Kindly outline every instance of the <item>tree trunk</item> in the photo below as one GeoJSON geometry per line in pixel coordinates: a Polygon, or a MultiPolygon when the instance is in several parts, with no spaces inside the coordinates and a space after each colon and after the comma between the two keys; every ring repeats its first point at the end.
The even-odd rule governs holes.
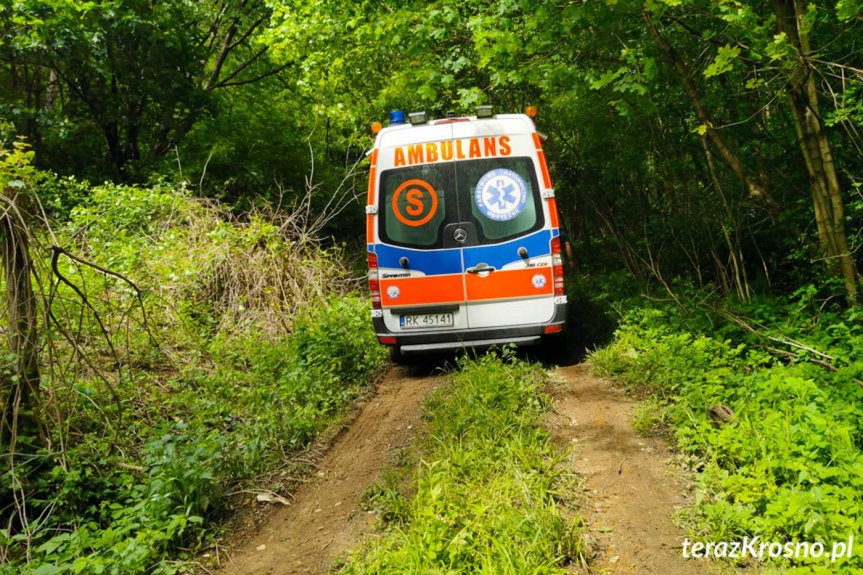
{"type": "Polygon", "coordinates": [[[0,220],[0,254],[4,268],[8,319],[8,350],[15,358],[11,376],[2,380],[3,415],[0,430],[0,449],[11,457],[14,453],[14,445],[18,437],[23,434],[34,436],[41,435],[38,414],[39,379],[38,352],[37,305],[31,281],[31,266],[25,204],[24,198],[14,186],[4,189],[8,204],[4,215],[0,220]]]}
{"type": "Polygon", "coordinates": [[[829,142],[823,129],[816,86],[810,59],[811,48],[804,20],[804,6],[797,0],[773,0],[773,8],[780,31],[785,33],[798,51],[798,65],[788,84],[788,95],[799,143],[810,180],[810,185],[820,243],[830,273],[843,277],[848,303],[854,305],[858,300],[858,278],[855,261],[852,256],[845,229],[844,205],[829,142]]]}
{"type": "Polygon", "coordinates": [[[656,27],[650,14],[645,9],[642,14],[649,31],[655,42],[674,69],[678,76],[685,91],[691,100],[697,116],[700,122],[707,127],[706,133],[707,137],[728,166],[743,185],[749,197],[761,199],[765,198],[765,193],[761,186],[749,178],[742,162],[727,144],[718,131],[712,127],[712,121],[710,115],[704,105],[700,94],[689,76],[689,70],[672,46],[656,27]]]}
{"type": "MultiPolygon", "coordinates": [[[[728,252],[728,260],[731,266],[733,285],[739,299],[748,302],[751,297],[751,291],[744,263],[745,259],[740,240],[738,219],[732,207],[725,196],[715,168],[713,158],[705,137],[702,142],[712,184],[719,195],[726,213],[728,225],[722,221],[718,222],[722,231],[728,252]],[[734,233],[733,242],[727,226],[732,226],[734,233]]],[[[714,251],[713,257],[721,276],[729,278],[724,265],[714,251]]]]}

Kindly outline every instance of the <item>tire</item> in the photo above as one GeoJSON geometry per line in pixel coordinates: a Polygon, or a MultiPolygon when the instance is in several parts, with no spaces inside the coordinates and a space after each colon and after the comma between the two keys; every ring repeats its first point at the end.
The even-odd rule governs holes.
{"type": "Polygon", "coordinates": [[[577,355],[574,349],[571,335],[569,335],[567,330],[562,333],[545,336],[542,341],[542,355],[546,360],[559,365],[570,365],[578,361],[577,355]]]}
{"type": "Polygon", "coordinates": [[[411,365],[412,362],[410,357],[402,354],[400,346],[394,345],[389,348],[390,359],[393,364],[398,365],[411,365]]]}

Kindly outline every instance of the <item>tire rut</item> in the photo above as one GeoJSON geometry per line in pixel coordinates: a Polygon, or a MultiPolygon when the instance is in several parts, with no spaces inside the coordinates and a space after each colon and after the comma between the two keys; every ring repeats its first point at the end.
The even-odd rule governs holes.
{"type": "Polygon", "coordinates": [[[350,426],[327,452],[319,463],[317,472],[308,483],[300,485],[293,494],[291,504],[275,511],[248,542],[232,552],[227,564],[217,572],[221,575],[290,575],[326,573],[331,561],[359,544],[362,536],[374,524],[374,517],[360,510],[360,496],[365,489],[377,481],[393,453],[413,440],[421,415],[423,401],[429,391],[441,381],[441,376],[421,377],[413,376],[405,368],[394,368],[378,385],[374,396],[364,405],[350,426]]]}
{"type": "Polygon", "coordinates": [[[684,534],[671,522],[674,512],[688,504],[689,488],[682,471],[668,461],[674,455],[662,439],[638,435],[631,425],[632,415],[638,402],[626,396],[608,382],[592,375],[586,363],[553,370],[554,383],[550,387],[556,413],[549,418],[548,425],[556,444],[571,449],[566,464],[584,479],[584,496],[580,503],[580,512],[589,525],[589,537],[599,543],[597,555],[590,564],[590,573],[656,575],[698,575],[712,571],[712,565],[702,560],[682,558],[681,550],[684,534]]]}

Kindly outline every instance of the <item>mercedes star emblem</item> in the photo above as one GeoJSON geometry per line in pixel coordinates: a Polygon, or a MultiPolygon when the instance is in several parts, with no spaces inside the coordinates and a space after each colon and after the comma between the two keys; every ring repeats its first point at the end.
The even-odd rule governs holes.
{"type": "Polygon", "coordinates": [[[453,237],[457,242],[462,243],[466,241],[468,235],[466,231],[461,228],[457,228],[454,232],[453,237]]]}

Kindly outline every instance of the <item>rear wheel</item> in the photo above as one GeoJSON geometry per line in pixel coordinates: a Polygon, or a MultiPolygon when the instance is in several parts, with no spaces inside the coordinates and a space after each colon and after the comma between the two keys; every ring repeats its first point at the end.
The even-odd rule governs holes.
{"type": "Polygon", "coordinates": [[[578,355],[575,350],[574,341],[568,330],[561,333],[553,334],[544,336],[542,342],[542,354],[545,360],[560,365],[569,365],[578,362],[578,355]]]}
{"type": "Polygon", "coordinates": [[[398,365],[409,365],[411,362],[411,357],[404,355],[401,351],[401,347],[397,345],[394,345],[389,348],[390,359],[393,364],[398,365]]]}

